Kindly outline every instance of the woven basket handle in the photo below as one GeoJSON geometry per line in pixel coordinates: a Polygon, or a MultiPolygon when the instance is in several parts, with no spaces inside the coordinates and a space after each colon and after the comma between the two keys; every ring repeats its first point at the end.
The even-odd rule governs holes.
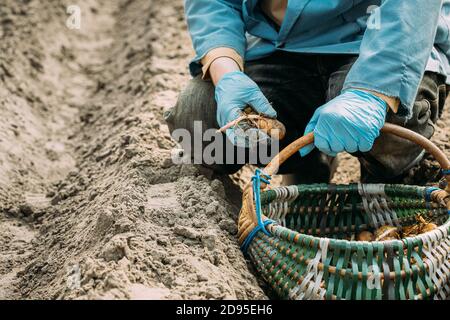
{"type": "MultiPolygon", "coordinates": [[[[436,159],[445,173],[447,173],[450,168],[450,162],[444,152],[428,139],[417,133],[403,127],[397,125],[386,123],[381,132],[392,134],[410,141],[422,147],[436,159]]],[[[286,160],[297,152],[302,148],[314,142],[314,137],[313,133],[309,133],[309,134],[297,139],[285,148],[276,156],[272,160],[263,171],[269,175],[277,174],[279,168],[286,160]]],[[[448,183],[447,191],[450,191],[450,174],[445,174],[446,179],[448,183]]]]}

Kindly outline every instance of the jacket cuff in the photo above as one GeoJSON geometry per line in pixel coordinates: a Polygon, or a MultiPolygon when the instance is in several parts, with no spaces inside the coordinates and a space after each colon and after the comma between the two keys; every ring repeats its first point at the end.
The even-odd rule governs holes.
{"type": "Polygon", "coordinates": [[[227,57],[233,60],[239,65],[240,71],[244,71],[244,61],[242,57],[233,49],[225,47],[221,47],[210,50],[201,60],[203,77],[201,78],[206,79],[210,79],[209,69],[212,63],[217,59],[223,57],[227,57]]]}

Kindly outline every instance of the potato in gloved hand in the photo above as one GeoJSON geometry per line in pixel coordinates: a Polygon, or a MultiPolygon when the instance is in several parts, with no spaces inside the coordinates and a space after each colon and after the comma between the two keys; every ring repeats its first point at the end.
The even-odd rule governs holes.
{"type": "MultiPolygon", "coordinates": [[[[277,114],[261,91],[257,84],[241,71],[233,71],[225,74],[216,85],[215,93],[215,97],[217,104],[217,121],[220,127],[222,127],[239,118],[243,113],[245,108],[251,106],[254,111],[259,114],[271,118],[276,118],[277,114]]],[[[236,145],[247,147],[245,137],[236,136],[234,129],[230,128],[226,132],[229,139],[236,145]]],[[[253,128],[248,130],[247,134],[250,136],[267,137],[267,135],[259,130],[253,128]]]]}

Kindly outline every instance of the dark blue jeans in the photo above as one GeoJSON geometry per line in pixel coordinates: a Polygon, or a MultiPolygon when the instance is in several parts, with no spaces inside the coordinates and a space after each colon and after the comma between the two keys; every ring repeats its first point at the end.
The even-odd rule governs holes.
{"type": "MultiPolygon", "coordinates": [[[[286,126],[287,136],[281,142],[281,149],[303,135],[306,126],[316,109],[328,101],[340,94],[347,74],[357,57],[346,55],[305,55],[283,52],[278,52],[269,57],[246,63],[245,73],[256,82],[278,113],[278,119],[286,126]]],[[[369,153],[355,153],[361,163],[364,182],[397,182],[409,169],[420,161],[423,156],[422,150],[409,142],[383,133],[369,153]]],[[[214,97],[214,87],[211,82],[202,80],[200,75],[191,80],[187,87],[180,95],[176,106],[165,115],[170,131],[181,127],[193,133],[193,124],[195,120],[202,121],[205,129],[218,127],[216,120],[216,103],[214,97]]],[[[398,124],[417,132],[428,138],[434,134],[434,125],[440,116],[447,96],[447,89],[444,77],[433,73],[426,73],[420,86],[412,118],[408,120],[389,112],[387,122],[398,124]]],[[[299,154],[292,156],[280,169],[279,173],[297,173],[301,183],[329,182],[330,174],[330,159],[316,150],[303,159],[299,154]]],[[[233,163],[207,166],[221,173],[234,173],[243,166],[233,163]]]]}

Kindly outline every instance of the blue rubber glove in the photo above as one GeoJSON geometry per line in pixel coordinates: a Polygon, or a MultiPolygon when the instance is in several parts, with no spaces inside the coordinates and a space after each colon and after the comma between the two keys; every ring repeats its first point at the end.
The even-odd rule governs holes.
{"type": "MultiPolygon", "coordinates": [[[[242,72],[238,71],[226,73],[216,85],[215,93],[215,97],[217,104],[217,121],[220,127],[222,127],[241,116],[244,109],[249,105],[259,114],[272,118],[276,118],[277,114],[268,101],[255,82],[242,72]]],[[[238,137],[234,135],[233,129],[228,129],[226,133],[229,139],[236,145],[242,145],[246,143],[237,141],[238,137]]]]}
{"type": "MultiPolygon", "coordinates": [[[[305,135],[314,131],[315,139],[314,145],[321,151],[331,156],[335,156],[339,153],[345,151],[351,153],[359,151],[363,152],[367,152],[371,150],[375,140],[380,134],[380,130],[384,125],[387,112],[387,103],[380,98],[366,91],[350,89],[345,91],[337,97],[321,107],[317,109],[305,130],[305,135]]],[[[310,153],[314,148],[313,144],[300,149],[300,154],[303,157],[310,153]]]]}

